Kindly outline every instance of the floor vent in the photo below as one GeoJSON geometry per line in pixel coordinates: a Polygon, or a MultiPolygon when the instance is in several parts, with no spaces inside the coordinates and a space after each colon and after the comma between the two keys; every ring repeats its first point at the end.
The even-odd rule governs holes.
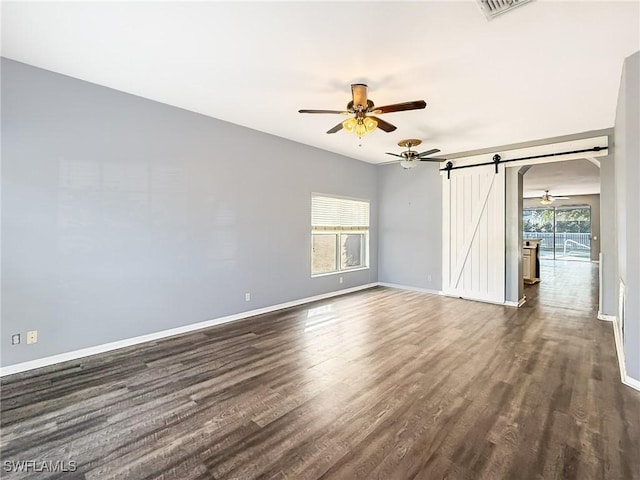
{"type": "Polygon", "coordinates": [[[531,1],[532,0],[477,0],[481,7],[481,8],[485,15],[489,20],[516,7],[520,6],[531,1]]]}

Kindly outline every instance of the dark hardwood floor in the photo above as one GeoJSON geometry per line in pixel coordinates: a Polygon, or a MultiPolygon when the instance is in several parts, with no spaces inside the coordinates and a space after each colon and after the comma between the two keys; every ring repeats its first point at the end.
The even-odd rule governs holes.
{"type": "Polygon", "coordinates": [[[546,479],[640,479],[640,393],[620,383],[611,323],[596,320],[597,265],[574,263],[543,265],[542,283],[527,288],[528,304],[518,309],[386,288],[376,288],[135,347],[3,378],[1,413],[3,478],[172,479],[546,479]],[[6,472],[6,462],[29,461],[76,462],[76,472],[6,472]]]}

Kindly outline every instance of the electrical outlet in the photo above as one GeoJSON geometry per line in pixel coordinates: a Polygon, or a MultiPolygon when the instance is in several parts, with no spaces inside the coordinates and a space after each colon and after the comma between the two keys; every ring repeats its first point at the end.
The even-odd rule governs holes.
{"type": "Polygon", "coordinates": [[[38,331],[36,330],[32,331],[28,331],[27,334],[27,344],[32,344],[37,343],[38,339],[38,331]]]}
{"type": "Polygon", "coordinates": [[[245,293],[245,301],[249,302],[251,300],[251,296],[250,293],[245,293]]]}
{"type": "Polygon", "coordinates": [[[341,283],[342,285],[343,281],[343,277],[341,277],[343,276],[339,277],[339,283],[341,283]]]}
{"type": "Polygon", "coordinates": [[[11,344],[14,345],[20,344],[20,334],[15,334],[11,336],[11,344]]]}

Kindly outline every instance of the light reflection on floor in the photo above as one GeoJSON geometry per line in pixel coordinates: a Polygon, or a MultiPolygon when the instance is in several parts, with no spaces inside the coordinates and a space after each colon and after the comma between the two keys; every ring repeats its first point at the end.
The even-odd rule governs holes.
{"type": "Polygon", "coordinates": [[[335,323],[338,319],[333,310],[333,304],[331,304],[309,309],[307,315],[307,320],[305,323],[305,327],[304,332],[308,332],[322,328],[335,323]]]}
{"type": "Polygon", "coordinates": [[[540,259],[540,283],[525,287],[525,294],[528,299],[535,299],[540,306],[557,307],[583,311],[597,311],[598,305],[598,277],[597,272],[599,265],[593,262],[559,261],[540,259]]]}

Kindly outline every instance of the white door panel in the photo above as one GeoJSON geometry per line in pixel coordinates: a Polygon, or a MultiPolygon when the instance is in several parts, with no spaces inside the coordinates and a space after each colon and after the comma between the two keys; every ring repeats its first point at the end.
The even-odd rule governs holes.
{"type": "Polygon", "coordinates": [[[505,178],[504,166],[500,166],[497,175],[494,166],[485,166],[450,171],[450,180],[443,174],[443,294],[504,304],[505,298],[505,178]]]}

